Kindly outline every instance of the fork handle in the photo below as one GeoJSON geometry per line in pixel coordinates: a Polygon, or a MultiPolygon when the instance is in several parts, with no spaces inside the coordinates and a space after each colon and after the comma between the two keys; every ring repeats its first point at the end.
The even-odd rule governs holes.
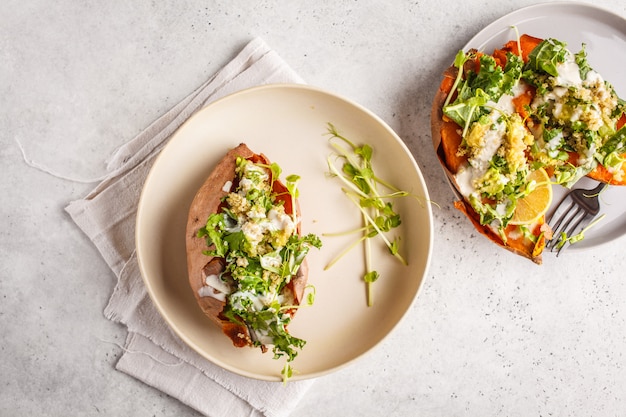
{"type": "Polygon", "coordinates": [[[588,191],[589,196],[593,196],[598,194],[605,189],[609,185],[608,183],[600,182],[596,187],[591,190],[588,191]]]}

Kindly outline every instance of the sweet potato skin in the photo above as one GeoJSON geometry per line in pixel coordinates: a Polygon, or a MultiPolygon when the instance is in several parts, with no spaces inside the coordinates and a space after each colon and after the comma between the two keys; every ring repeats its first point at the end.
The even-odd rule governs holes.
{"type": "Polygon", "coordinates": [[[208,249],[205,238],[197,238],[198,230],[206,225],[207,220],[211,214],[216,213],[223,197],[228,193],[223,190],[226,181],[232,181],[235,177],[236,160],[238,156],[248,159],[255,154],[244,144],[240,144],[225,155],[213,170],[197,192],[191,205],[189,211],[186,232],[186,242],[188,277],[191,288],[198,304],[207,317],[214,321],[233,341],[234,345],[240,347],[251,343],[247,328],[241,325],[235,325],[221,315],[225,302],[212,297],[200,297],[199,292],[200,288],[204,286],[204,269],[214,258],[203,253],[208,249]]]}
{"type": "MultiPolygon", "coordinates": [[[[218,212],[223,197],[229,193],[223,189],[226,183],[235,179],[236,159],[240,157],[258,162],[269,164],[267,157],[262,154],[255,154],[247,145],[242,143],[229,151],[219,162],[196,193],[189,210],[186,232],[186,241],[188,276],[189,282],[195,298],[202,311],[232,340],[234,345],[238,347],[251,346],[252,342],[247,327],[230,321],[221,314],[225,306],[225,302],[209,296],[203,297],[199,296],[199,289],[204,286],[205,268],[213,273],[218,273],[224,270],[225,265],[223,259],[209,256],[204,253],[208,248],[206,244],[206,239],[197,237],[198,230],[205,226],[210,215],[218,212]]],[[[308,274],[308,268],[305,258],[296,276],[292,278],[288,286],[293,294],[297,306],[300,302],[303,296],[308,274]]],[[[290,198],[283,197],[286,213],[291,214],[293,210],[290,198]]],[[[274,181],[274,191],[280,193],[287,188],[279,181],[274,181]]],[[[298,224],[298,233],[300,228],[298,224]]]]}
{"type": "Polygon", "coordinates": [[[480,224],[478,216],[469,203],[464,200],[459,200],[454,203],[455,208],[456,208],[468,217],[476,229],[480,233],[496,244],[503,247],[512,252],[518,255],[528,258],[538,265],[542,263],[541,251],[545,245],[545,236],[541,234],[541,228],[544,223],[542,219],[536,227],[539,229],[536,233],[539,237],[537,242],[533,242],[528,239],[522,238],[509,238],[505,244],[498,234],[485,225],[480,224]]]}

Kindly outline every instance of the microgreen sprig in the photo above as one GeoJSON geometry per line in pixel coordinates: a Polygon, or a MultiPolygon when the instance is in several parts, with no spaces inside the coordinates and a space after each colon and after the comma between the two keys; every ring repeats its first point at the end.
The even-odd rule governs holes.
{"type": "Polygon", "coordinates": [[[562,248],[566,243],[573,244],[578,242],[584,239],[584,235],[588,230],[594,226],[604,218],[606,214],[603,214],[597,218],[584,228],[578,233],[572,236],[567,236],[566,232],[562,232],[560,236],[561,238],[556,247],[557,250],[562,248]]]}
{"type": "Polygon", "coordinates": [[[343,184],[342,191],[351,202],[360,210],[363,221],[363,226],[350,231],[337,233],[326,233],[325,236],[334,236],[360,233],[360,237],[349,245],[327,264],[324,269],[328,269],[359,244],[364,244],[365,262],[365,272],[363,279],[366,283],[368,307],[373,304],[373,299],[371,286],[379,277],[379,273],[372,266],[371,244],[370,239],[378,236],[383,241],[390,253],[404,265],[408,265],[406,259],[399,253],[399,236],[391,239],[386,234],[401,225],[400,215],[396,213],[392,201],[397,198],[411,196],[408,192],[402,190],[375,175],[372,164],[373,150],[369,144],[358,145],[339,133],[333,124],[329,122],[328,126],[329,144],[334,151],[327,159],[330,177],[338,178],[343,184]]]}
{"type": "Polygon", "coordinates": [[[443,107],[446,107],[450,102],[454,93],[455,93],[457,88],[461,81],[463,76],[463,67],[465,63],[468,59],[468,54],[467,56],[463,50],[459,50],[456,55],[454,61],[454,65],[457,69],[457,74],[454,82],[450,91],[445,100],[443,107]]]}

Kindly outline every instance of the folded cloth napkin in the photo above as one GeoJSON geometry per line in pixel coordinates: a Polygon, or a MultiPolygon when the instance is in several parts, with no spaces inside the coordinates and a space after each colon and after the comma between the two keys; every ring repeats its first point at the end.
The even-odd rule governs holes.
{"type": "Polygon", "coordinates": [[[268,83],[300,83],[304,82],[259,38],[251,40],[233,60],[181,102],[158,119],[139,135],[117,150],[107,164],[109,174],[84,198],[70,203],[66,208],[71,217],[95,245],[119,280],[105,310],[105,317],[128,327],[128,336],[116,368],[160,390],[211,417],[234,416],[287,416],[311,385],[312,381],[293,381],[286,385],[250,379],[228,372],[203,358],[192,350],[171,331],[156,309],[148,295],[140,275],[134,249],[135,217],[140,194],[144,181],[158,153],[178,127],[197,111],[216,99],[245,88],[268,83]]]}

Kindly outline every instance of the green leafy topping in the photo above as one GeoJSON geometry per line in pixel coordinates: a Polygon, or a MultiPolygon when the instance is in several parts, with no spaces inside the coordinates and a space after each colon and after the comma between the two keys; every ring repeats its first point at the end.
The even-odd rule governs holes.
{"type": "Polygon", "coordinates": [[[359,210],[363,219],[363,226],[355,230],[339,233],[327,233],[326,236],[333,236],[345,234],[358,233],[359,237],[336,256],[324,269],[330,268],[350,251],[360,244],[364,244],[365,258],[365,272],[363,279],[367,286],[367,303],[370,307],[373,303],[371,284],[379,278],[379,273],[371,267],[370,239],[377,238],[383,241],[392,256],[406,266],[406,261],[400,252],[399,237],[391,238],[387,235],[398,228],[402,223],[400,215],[395,210],[393,199],[411,196],[408,192],[399,189],[377,176],[374,171],[372,164],[374,151],[369,144],[358,145],[339,133],[333,124],[329,123],[328,127],[329,143],[334,151],[327,159],[330,175],[340,180],[343,185],[342,190],[346,196],[359,210]]]}
{"type": "Polygon", "coordinates": [[[528,57],[528,63],[526,64],[525,71],[542,72],[546,73],[554,77],[558,77],[557,65],[564,62],[568,51],[565,43],[554,39],[545,39],[540,44],[535,47],[528,57]]]}
{"type": "Polygon", "coordinates": [[[562,248],[566,243],[573,244],[583,240],[585,233],[603,219],[607,215],[603,214],[597,218],[579,232],[573,236],[569,236],[564,232],[561,233],[559,237],[560,239],[556,246],[557,250],[562,248]]]}
{"type": "MultiPolygon", "coordinates": [[[[467,134],[471,124],[490,112],[489,102],[497,102],[503,94],[510,93],[520,78],[522,73],[523,63],[520,57],[509,53],[507,57],[507,62],[504,68],[497,65],[495,59],[488,55],[481,55],[479,59],[479,68],[477,72],[469,70],[462,79],[457,78],[448,98],[455,92],[457,93],[456,99],[451,103],[446,102],[443,108],[443,113],[463,128],[463,137],[467,134]]],[[[474,54],[468,53],[465,60],[475,59],[474,54]]],[[[454,64],[464,61],[458,57],[454,64]]],[[[462,68],[459,68],[459,76],[462,76],[462,68]]]]}
{"type": "MultiPolygon", "coordinates": [[[[530,172],[542,168],[553,175],[554,183],[569,187],[601,164],[609,169],[616,181],[624,181],[623,167],[626,162],[626,126],[617,128],[626,110],[626,102],[618,97],[613,87],[592,69],[587,59],[586,44],[576,54],[569,51],[565,43],[555,39],[544,39],[530,52],[526,64],[522,60],[520,36],[516,42],[521,55],[506,53],[506,63],[474,50],[456,55],[454,65],[459,71],[442,109],[445,116],[460,125],[461,137],[458,156],[466,157],[468,162],[457,173],[458,183],[466,201],[480,217],[480,222],[498,233],[506,244],[506,234],[504,229],[508,226],[519,200],[532,191],[534,185],[526,180],[530,172]]],[[[518,225],[516,230],[531,240],[537,238],[523,225],[518,225]]],[[[581,240],[584,233],[566,239],[571,242],[581,240]]]]}
{"type": "MultiPolygon", "coordinates": [[[[295,209],[299,190],[297,186],[300,177],[292,174],[286,178],[286,187],[291,199],[292,215],[286,214],[283,203],[272,187],[281,173],[281,168],[275,163],[268,165],[254,163],[243,158],[236,159],[237,188],[224,197],[221,210],[209,216],[205,226],[198,231],[197,236],[206,239],[207,246],[206,255],[223,258],[226,266],[219,279],[230,288],[222,314],[230,321],[247,327],[254,346],[271,345],[275,360],[284,356],[287,362],[283,371],[283,380],[287,380],[293,373],[290,364],[307,342],[289,334],[287,327],[291,319],[291,313],[300,306],[294,302],[292,292],[287,286],[298,271],[311,247],[321,249],[322,243],[318,236],[311,234],[300,236],[297,232],[299,220],[295,209]]],[[[314,299],[314,292],[308,295],[307,301],[310,306],[314,299]]]]}
{"type": "Polygon", "coordinates": [[[457,75],[454,82],[452,87],[444,103],[444,108],[449,104],[453,95],[462,79],[463,75],[463,67],[465,63],[469,58],[462,50],[459,50],[455,57],[453,66],[457,68],[457,75]]]}
{"type": "Polygon", "coordinates": [[[587,60],[586,49],[586,45],[582,44],[581,50],[575,54],[575,61],[579,68],[579,72],[581,79],[585,79],[588,73],[592,70],[587,60]]]}
{"type": "Polygon", "coordinates": [[[604,144],[600,150],[601,154],[606,155],[602,162],[606,166],[615,166],[617,161],[618,161],[622,158],[619,155],[626,152],[626,125],[624,125],[607,140],[604,144]]]}
{"type": "Polygon", "coordinates": [[[376,281],[379,277],[379,273],[376,271],[370,271],[364,275],[364,281],[368,283],[372,283],[376,281]]]}

